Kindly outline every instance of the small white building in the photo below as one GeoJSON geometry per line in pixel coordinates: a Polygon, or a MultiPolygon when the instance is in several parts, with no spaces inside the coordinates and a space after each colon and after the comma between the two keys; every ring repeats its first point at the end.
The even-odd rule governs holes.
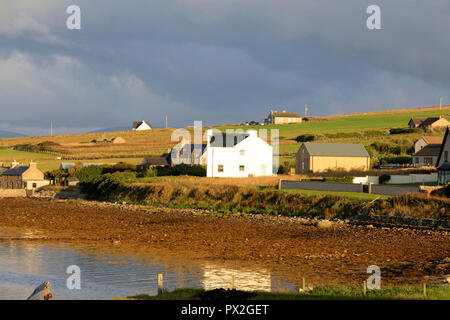
{"type": "Polygon", "coordinates": [[[133,122],[133,125],[132,130],[134,131],[151,130],[152,130],[152,127],[147,121],[143,120],[141,121],[133,122]]]}
{"type": "Polygon", "coordinates": [[[210,130],[207,131],[207,177],[238,177],[267,176],[273,174],[273,148],[262,139],[258,137],[256,130],[250,130],[246,133],[223,133],[216,131],[210,130]]]}

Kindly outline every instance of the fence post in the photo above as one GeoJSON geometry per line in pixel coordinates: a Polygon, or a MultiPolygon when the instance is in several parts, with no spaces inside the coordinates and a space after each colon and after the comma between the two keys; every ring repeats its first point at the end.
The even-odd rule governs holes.
{"type": "Polygon", "coordinates": [[[363,182],[360,182],[360,192],[363,193],[364,191],[364,186],[363,182]]]}
{"type": "Polygon", "coordinates": [[[278,189],[281,190],[281,179],[279,179],[278,184],[278,189]]]}
{"type": "Polygon", "coordinates": [[[162,294],[163,292],[163,275],[162,273],[158,273],[157,280],[158,278],[158,294],[162,294]]]}
{"type": "Polygon", "coordinates": [[[363,295],[366,296],[367,289],[367,285],[366,281],[363,281],[363,295]]]}
{"type": "Polygon", "coordinates": [[[303,276],[302,281],[302,289],[305,290],[306,290],[306,278],[307,277],[303,276]]]}
{"type": "Polygon", "coordinates": [[[424,281],[423,284],[423,293],[425,299],[427,296],[427,288],[426,281],[424,281]]]}
{"type": "Polygon", "coordinates": [[[372,187],[373,183],[369,183],[368,188],[368,193],[371,194],[372,192],[372,187]]]}

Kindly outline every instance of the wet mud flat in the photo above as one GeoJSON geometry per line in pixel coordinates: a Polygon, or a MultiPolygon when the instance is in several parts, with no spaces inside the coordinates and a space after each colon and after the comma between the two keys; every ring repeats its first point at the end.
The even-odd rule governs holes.
{"type": "Polygon", "coordinates": [[[368,226],[358,226],[341,223],[319,228],[303,219],[243,215],[221,216],[214,213],[197,210],[177,210],[144,206],[117,205],[97,202],[20,198],[0,198],[0,228],[11,231],[9,236],[4,234],[0,241],[39,241],[80,243],[88,241],[104,246],[118,246],[125,252],[141,255],[151,254],[174,255],[195,261],[215,261],[228,264],[243,263],[282,269],[299,279],[305,274],[311,282],[318,285],[342,283],[347,284],[360,283],[369,276],[366,272],[367,266],[376,265],[381,268],[382,283],[397,283],[405,284],[422,282],[425,277],[437,278],[450,273],[450,235],[448,231],[395,228],[376,228],[368,226]],[[14,230],[27,230],[29,237],[14,237],[14,230]]]}

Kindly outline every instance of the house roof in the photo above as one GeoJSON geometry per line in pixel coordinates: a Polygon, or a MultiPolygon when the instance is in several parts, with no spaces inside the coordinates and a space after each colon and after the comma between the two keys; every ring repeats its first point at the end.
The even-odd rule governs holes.
{"type": "MultiPolygon", "coordinates": [[[[438,165],[440,162],[443,152],[444,146],[446,145],[446,141],[450,134],[450,130],[449,129],[450,127],[447,127],[444,136],[443,141],[441,145],[440,151],[438,156],[436,165],[438,165]]],[[[443,166],[445,164],[444,162],[443,166]]]]}
{"type": "Polygon", "coordinates": [[[411,118],[409,122],[411,122],[412,121],[416,126],[421,124],[421,123],[427,119],[428,118],[411,118]]]}
{"type": "Polygon", "coordinates": [[[413,156],[438,156],[440,152],[441,146],[441,144],[429,144],[414,154],[413,156]]]}
{"type": "Polygon", "coordinates": [[[439,117],[431,117],[433,118],[428,118],[426,119],[422,122],[421,122],[420,126],[425,128],[429,126],[440,119],[439,117]]]}
{"type": "Polygon", "coordinates": [[[437,137],[425,136],[421,138],[428,144],[442,144],[443,140],[443,137],[437,137]]]}
{"type": "Polygon", "coordinates": [[[136,129],[144,123],[148,125],[150,128],[151,126],[147,121],[143,120],[144,121],[137,121],[133,122],[133,127],[131,128],[136,129]]]}
{"type": "Polygon", "coordinates": [[[446,162],[444,163],[436,169],[440,170],[450,170],[450,162],[446,162]]]}
{"type": "Polygon", "coordinates": [[[299,113],[295,112],[289,112],[283,111],[281,112],[275,111],[271,114],[275,117],[291,117],[295,118],[296,117],[300,118],[301,117],[299,113]]]}
{"type": "Polygon", "coordinates": [[[369,157],[368,152],[362,144],[357,144],[335,143],[312,143],[308,142],[303,144],[307,150],[310,155],[315,156],[328,156],[351,157],[369,157]]]}
{"type": "Polygon", "coordinates": [[[183,155],[190,154],[196,149],[201,150],[202,155],[206,150],[207,146],[206,144],[184,144],[179,150],[179,151],[183,150],[183,155]]]}
{"type": "Polygon", "coordinates": [[[247,133],[215,133],[211,138],[210,142],[210,146],[213,147],[233,147],[248,137],[250,135],[247,133]]]}
{"type": "Polygon", "coordinates": [[[23,173],[29,169],[29,167],[27,166],[17,166],[12,168],[11,168],[4,172],[3,173],[2,175],[7,176],[22,176],[23,173]]]}

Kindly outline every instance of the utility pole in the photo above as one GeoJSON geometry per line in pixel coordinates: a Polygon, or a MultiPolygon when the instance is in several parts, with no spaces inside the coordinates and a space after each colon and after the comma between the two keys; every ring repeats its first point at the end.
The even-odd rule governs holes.
{"type": "Polygon", "coordinates": [[[442,95],[440,98],[440,119],[442,116],[442,95]]]}
{"type": "Polygon", "coordinates": [[[168,117],[166,114],[166,130],[168,127],[168,117]]]}
{"type": "Polygon", "coordinates": [[[307,117],[307,113],[308,107],[307,109],[307,104],[305,104],[305,117],[307,117]]]}
{"type": "Polygon", "coordinates": [[[53,136],[53,122],[51,119],[51,136],[53,136]]]}

